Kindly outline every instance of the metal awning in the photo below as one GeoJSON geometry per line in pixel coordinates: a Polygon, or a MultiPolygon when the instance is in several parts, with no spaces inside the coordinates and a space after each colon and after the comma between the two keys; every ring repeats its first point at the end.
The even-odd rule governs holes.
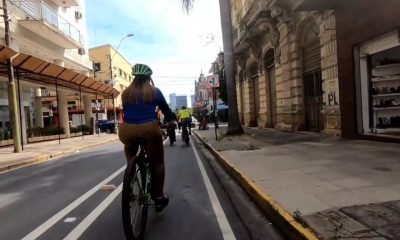
{"type": "Polygon", "coordinates": [[[21,80],[41,84],[53,86],[56,84],[60,87],[71,89],[78,91],[81,90],[86,93],[100,95],[106,98],[110,96],[117,97],[120,93],[118,90],[107,84],[102,83],[81,73],[75,71],[43,60],[28,54],[19,53],[5,46],[0,44],[0,76],[8,76],[7,65],[7,60],[14,56],[16,56],[13,60],[14,71],[18,74],[21,80]]]}

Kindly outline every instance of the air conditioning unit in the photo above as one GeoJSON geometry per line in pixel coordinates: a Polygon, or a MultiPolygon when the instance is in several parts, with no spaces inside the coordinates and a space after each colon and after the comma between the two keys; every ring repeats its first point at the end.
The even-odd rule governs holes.
{"type": "Polygon", "coordinates": [[[78,48],[78,54],[82,55],[86,54],[86,52],[84,48],[78,48]]]}
{"type": "Polygon", "coordinates": [[[115,84],[115,81],[113,80],[105,80],[104,83],[106,84],[110,84],[111,85],[115,84]]]}
{"type": "Polygon", "coordinates": [[[82,19],[83,16],[81,12],[77,11],[75,11],[75,18],[78,19],[82,19]]]}

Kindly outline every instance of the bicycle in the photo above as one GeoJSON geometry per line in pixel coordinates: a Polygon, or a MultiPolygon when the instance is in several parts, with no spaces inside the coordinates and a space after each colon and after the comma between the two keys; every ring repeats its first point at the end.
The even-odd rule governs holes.
{"type": "Polygon", "coordinates": [[[137,155],[129,160],[124,175],[122,194],[122,208],[123,226],[125,235],[128,240],[142,240],[144,236],[148,212],[148,208],[151,204],[152,199],[150,191],[151,183],[151,177],[150,164],[145,148],[147,141],[139,138],[134,141],[139,146],[137,155]]]}
{"type": "Polygon", "coordinates": [[[187,144],[185,145],[189,146],[190,140],[188,131],[188,127],[191,127],[189,122],[185,123],[187,122],[183,123],[182,124],[182,140],[187,144]]]}

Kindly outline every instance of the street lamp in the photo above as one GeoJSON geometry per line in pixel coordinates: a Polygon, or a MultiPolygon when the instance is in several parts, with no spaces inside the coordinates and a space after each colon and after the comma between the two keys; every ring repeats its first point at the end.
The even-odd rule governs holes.
{"type": "Polygon", "coordinates": [[[112,60],[115,56],[120,46],[124,39],[134,36],[134,34],[130,33],[128,34],[120,40],[120,41],[111,59],[111,62],[112,60]]]}
{"type": "MultiPolygon", "coordinates": [[[[111,85],[114,86],[114,80],[113,74],[112,61],[118,51],[119,48],[124,39],[134,36],[134,34],[130,33],[129,33],[121,39],[112,57],[110,55],[110,69],[111,85]]],[[[114,122],[115,122],[114,127],[114,133],[116,133],[118,132],[117,119],[115,104],[115,102],[114,93],[112,96],[113,100],[113,104],[114,122]]]]}

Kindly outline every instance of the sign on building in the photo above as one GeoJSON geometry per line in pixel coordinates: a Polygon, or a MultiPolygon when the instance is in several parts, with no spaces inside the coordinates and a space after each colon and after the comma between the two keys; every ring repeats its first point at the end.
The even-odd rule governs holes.
{"type": "Polygon", "coordinates": [[[101,67],[100,63],[97,63],[93,62],[93,70],[94,72],[98,72],[101,71],[101,67]]]}

